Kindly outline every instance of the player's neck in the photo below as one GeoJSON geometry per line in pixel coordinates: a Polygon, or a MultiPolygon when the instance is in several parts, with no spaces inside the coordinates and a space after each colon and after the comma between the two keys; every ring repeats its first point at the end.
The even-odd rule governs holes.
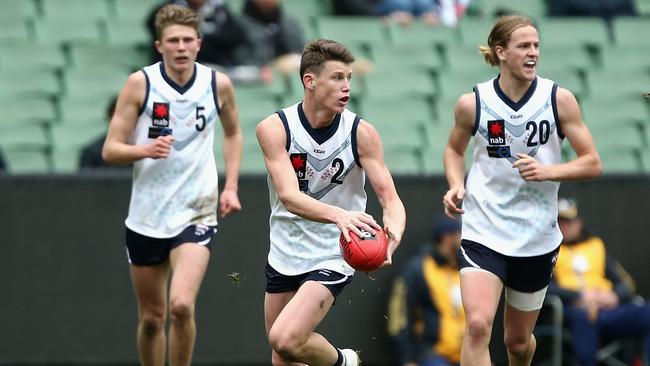
{"type": "Polygon", "coordinates": [[[314,99],[307,95],[305,96],[302,106],[305,116],[309,122],[310,126],[315,129],[325,127],[332,123],[335,119],[336,113],[323,107],[318,105],[318,104],[314,99]]]}
{"type": "Polygon", "coordinates": [[[506,73],[501,73],[499,80],[499,86],[504,93],[513,101],[519,101],[523,97],[530,87],[533,81],[519,79],[510,74],[506,73]]]}
{"type": "Polygon", "coordinates": [[[167,76],[173,81],[180,86],[185,86],[189,82],[192,77],[194,73],[194,67],[186,68],[185,70],[179,71],[175,70],[165,63],[163,63],[164,70],[167,76]]]}

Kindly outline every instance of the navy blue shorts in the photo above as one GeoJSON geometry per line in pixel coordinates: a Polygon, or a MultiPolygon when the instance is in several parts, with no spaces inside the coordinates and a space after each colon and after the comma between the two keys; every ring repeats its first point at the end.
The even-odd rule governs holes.
{"type": "Polygon", "coordinates": [[[297,291],[304,282],[312,280],[317,282],[323,285],[332,293],[335,298],[340,294],[347,284],[351,283],[352,277],[327,269],[323,269],[311,271],[303,274],[290,276],[282,274],[277,271],[267,263],[265,270],[266,280],[267,278],[266,293],[280,293],[297,291]]]}
{"type": "Polygon", "coordinates": [[[507,256],[497,252],[481,244],[468,240],[461,240],[461,247],[458,252],[461,269],[469,267],[482,269],[492,273],[499,277],[505,286],[517,291],[529,293],[538,291],[545,288],[549,283],[557,260],[557,256],[559,252],[559,247],[549,253],[537,256],[527,257],[519,257],[507,256]]]}
{"type": "Polygon", "coordinates": [[[128,260],[130,264],[137,265],[145,265],[150,266],[157,265],[164,262],[168,259],[170,251],[184,243],[195,243],[206,247],[211,250],[210,242],[212,238],[217,231],[217,226],[211,226],[199,224],[189,226],[176,236],[171,238],[154,238],[145,236],[126,228],[126,244],[128,260]]]}

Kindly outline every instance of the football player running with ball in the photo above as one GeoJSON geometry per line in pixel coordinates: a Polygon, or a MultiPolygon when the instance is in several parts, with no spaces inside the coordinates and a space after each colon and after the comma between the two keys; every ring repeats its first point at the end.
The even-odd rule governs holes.
{"type": "Polygon", "coordinates": [[[257,133],[269,175],[269,188],[271,205],[270,228],[270,249],[266,270],[267,282],[264,308],[266,329],[272,350],[272,362],[274,366],[305,364],[312,366],[359,365],[359,356],[351,349],[338,349],[314,330],[330,309],[336,297],[351,280],[354,270],[343,260],[339,243],[340,233],[349,241],[351,231],[361,236],[361,229],[373,234],[383,228],[366,212],[365,176],[367,175],[383,209],[383,226],[389,237],[386,265],[391,262],[391,256],[399,245],[405,226],[405,209],[396,191],[392,177],[384,162],[382,144],[376,129],[346,108],[350,95],[351,64],[355,59],[344,46],[334,41],[319,39],[306,45],[301,59],[300,74],[304,88],[304,100],[281,110],[259,123],[257,133]]]}

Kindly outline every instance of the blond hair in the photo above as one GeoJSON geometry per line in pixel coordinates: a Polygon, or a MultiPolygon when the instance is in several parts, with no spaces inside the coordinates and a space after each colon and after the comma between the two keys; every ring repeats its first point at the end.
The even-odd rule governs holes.
{"type": "Polygon", "coordinates": [[[488,46],[481,45],[479,48],[480,53],[484,56],[486,62],[492,66],[498,66],[500,62],[496,54],[496,47],[499,46],[505,48],[507,45],[513,32],[517,29],[526,26],[531,26],[535,27],[535,25],[531,19],[525,16],[519,15],[507,15],[499,18],[493,27],[488,37],[488,46]]]}
{"type": "Polygon", "coordinates": [[[312,72],[319,74],[322,69],[324,62],[329,61],[340,61],[349,64],[355,61],[354,57],[348,49],[343,45],[335,41],[324,39],[318,39],[308,43],[305,47],[302,54],[300,66],[300,77],[302,78],[306,72],[312,72]]]}
{"type": "Polygon", "coordinates": [[[163,30],[167,27],[173,25],[181,25],[191,27],[196,31],[197,37],[199,36],[199,21],[197,13],[192,9],[182,6],[174,4],[169,4],[162,7],[156,12],[155,19],[156,40],[161,41],[163,30]]]}

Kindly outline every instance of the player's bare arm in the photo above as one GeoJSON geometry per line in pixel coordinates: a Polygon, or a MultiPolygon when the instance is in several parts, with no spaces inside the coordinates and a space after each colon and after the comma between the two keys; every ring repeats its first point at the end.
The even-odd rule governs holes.
{"type": "Polygon", "coordinates": [[[223,191],[220,195],[219,212],[221,217],[225,217],[229,214],[237,212],[241,210],[241,204],[238,197],[238,180],[241,162],[243,141],[241,127],[240,129],[238,110],[236,104],[234,90],[231,80],[227,75],[217,72],[216,77],[218,99],[220,104],[220,119],[224,133],[223,146],[223,153],[225,165],[226,176],[226,180],[223,191]]]}
{"type": "Polygon", "coordinates": [[[107,163],[114,164],[128,164],[144,158],[165,158],[169,155],[173,139],[171,135],[159,137],[148,144],[138,145],[132,145],[127,143],[128,139],[134,128],[138,118],[141,107],[144,102],[146,91],[146,78],[141,70],[130,75],[119,94],[115,112],[113,117],[110,122],[106,139],[103,147],[102,156],[107,163]]]}
{"type": "Polygon", "coordinates": [[[348,211],[341,208],[323,203],[301,192],[285,146],[287,137],[284,127],[278,115],[273,114],[258,124],[256,134],[264,155],[265,163],[271,179],[279,198],[287,210],[308,220],[326,223],[335,223],[349,242],[349,231],[355,232],[358,236],[362,236],[361,229],[374,233],[382,228],[375,221],[372,216],[364,212],[348,211]]]}
{"type": "Polygon", "coordinates": [[[387,254],[387,262],[390,263],[393,254],[399,245],[405,229],[406,221],[406,214],[404,206],[397,193],[393,179],[384,161],[384,155],[382,142],[379,135],[374,127],[363,120],[361,120],[357,129],[357,145],[360,162],[375,192],[383,211],[383,222],[384,228],[389,238],[389,242],[387,254]]]}
{"type": "Polygon", "coordinates": [[[464,198],[465,192],[465,186],[464,182],[465,172],[465,153],[469,142],[472,136],[476,115],[476,102],[474,93],[469,93],[461,96],[458,100],[455,107],[455,121],[450,133],[447,145],[444,152],[444,162],[445,172],[449,187],[449,189],[443,197],[443,203],[446,215],[453,218],[457,215],[465,213],[457,204],[464,198]]]}
{"type": "Polygon", "coordinates": [[[545,180],[562,181],[573,181],[598,177],[601,173],[600,159],[591,135],[582,118],[578,102],[571,92],[562,88],[558,88],[556,99],[558,111],[559,125],[575,152],[577,157],[569,162],[555,165],[543,165],[533,158],[525,154],[517,154],[519,159],[512,165],[519,170],[522,177],[528,181],[541,181],[545,180]]]}

